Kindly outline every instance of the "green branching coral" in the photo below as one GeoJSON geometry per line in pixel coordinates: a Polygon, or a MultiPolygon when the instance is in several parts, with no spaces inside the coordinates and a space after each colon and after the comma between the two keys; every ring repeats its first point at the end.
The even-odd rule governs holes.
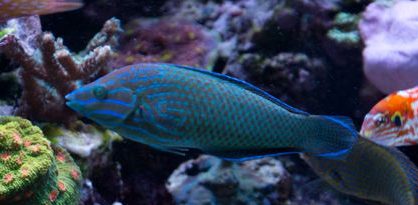
{"type": "Polygon", "coordinates": [[[27,120],[16,117],[0,117],[0,204],[23,205],[30,205],[34,204],[45,205],[74,205],[78,204],[79,188],[81,177],[80,170],[66,151],[58,147],[51,147],[50,142],[44,137],[42,132],[38,127],[34,126],[27,120]]]}

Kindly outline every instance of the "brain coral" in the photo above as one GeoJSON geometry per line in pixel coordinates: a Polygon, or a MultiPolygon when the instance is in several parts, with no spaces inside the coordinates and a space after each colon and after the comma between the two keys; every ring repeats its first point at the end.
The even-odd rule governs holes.
{"type": "Polygon", "coordinates": [[[79,188],[81,177],[80,170],[66,151],[58,147],[52,147],[47,139],[43,137],[42,131],[38,127],[34,126],[27,120],[16,117],[6,117],[2,116],[0,119],[0,204],[33,205],[31,204],[48,205],[74,205],[78,204],[79,188]]]}

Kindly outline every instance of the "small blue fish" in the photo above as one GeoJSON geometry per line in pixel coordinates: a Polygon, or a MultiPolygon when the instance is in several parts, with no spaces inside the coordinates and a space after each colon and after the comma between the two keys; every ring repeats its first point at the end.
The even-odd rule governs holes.
{"type": "Polygon", "coordinates": [[[325,157],[337,157],[342,156],[349,151],[357,139],[357,133],[348,118],[312,115],[294,108],[273,97],[265,92],[243,81],[223,75],[189,67],[166,64],[138,64],[119,69],[97,80],[74,91],[66,96],[68,106],[82,115],[87,117],[105,127],[113,130],[125,137],[161,150],[175,153],[183,154],[189,150],[197,150],[229,160],[241,161],[268,156],[303,152],[325,157]]]}

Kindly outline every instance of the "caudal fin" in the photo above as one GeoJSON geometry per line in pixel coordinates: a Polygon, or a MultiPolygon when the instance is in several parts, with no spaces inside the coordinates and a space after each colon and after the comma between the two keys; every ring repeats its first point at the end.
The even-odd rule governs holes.
{"type": "Polygon", "coordinates": [[[306,141],[305,146],[310,154],[313,154],[317,156],[336,159],[343,159],[349,152],[355,143],[357,143],[358,137],[359,135],[355,127],[350,118],[341,116],[312,116],[313,119],[311,124],[312,128],[313,137],[306,141]]]}
{"type": "Polygon", "coordinates": [[[83,1],[81,0],[44,0],[42,5],[38,6],[38,9],[35,9],[36,14],[40,15],[49,14],[67,11],[74,10],[81,8],[83,5],[83,1]]]}

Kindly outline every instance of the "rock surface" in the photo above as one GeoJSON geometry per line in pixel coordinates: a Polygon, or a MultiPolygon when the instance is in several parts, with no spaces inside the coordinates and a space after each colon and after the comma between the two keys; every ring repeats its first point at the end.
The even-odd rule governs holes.
{"type": "Polygon", "coordinates": [[[283,167],[280,161],[271,158],[267,158],[239,163],[230,163],[211,156],[202,156],[195,160],[190,160],[182,164],[169,178],[167,184],[167,188],[172,195],[177,204],[240,204],[277,204],[289,197],[291,189],[291,179],[289,174],[283,167]]]}

